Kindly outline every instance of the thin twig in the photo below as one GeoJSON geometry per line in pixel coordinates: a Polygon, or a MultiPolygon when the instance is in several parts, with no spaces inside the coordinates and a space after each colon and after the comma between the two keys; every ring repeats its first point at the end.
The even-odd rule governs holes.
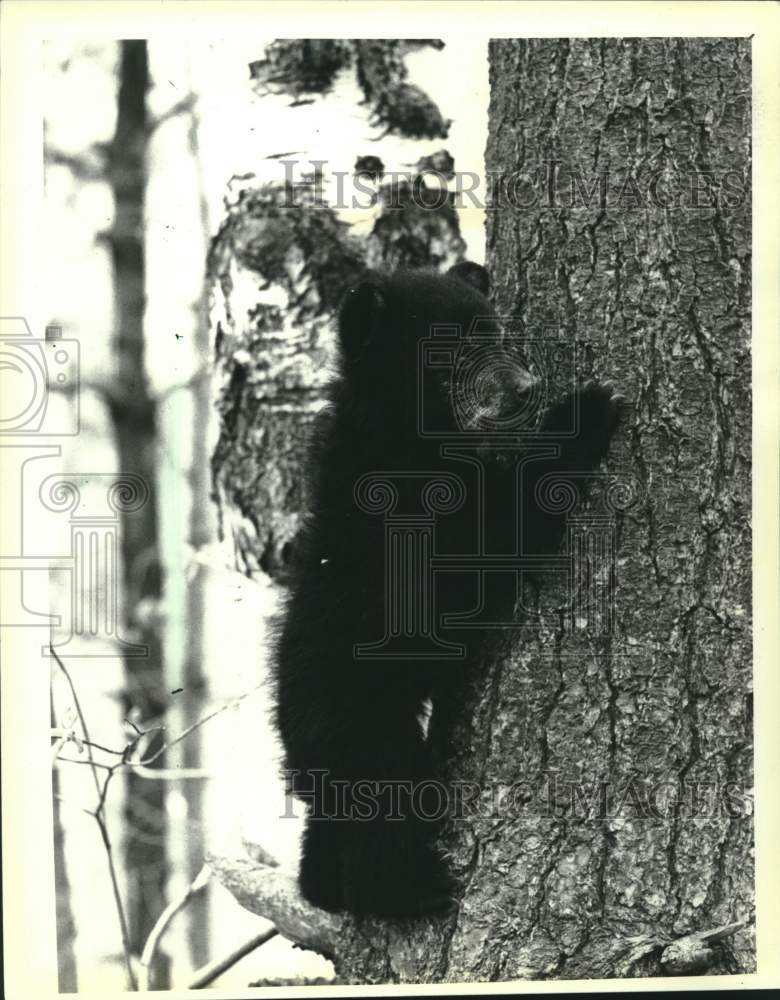
{"type": "Polygon", "coordinates": [[[77,806],[66,797],[59,794],[55,794],[54,797],[61,805],[63,805],[69,809],[74,809],[90,817],[90,819],[94,819],[94,815],[93,811],[83,807],[77,806]]]}
{"type": "MultiPolygon", "coordinates": [[[[97,807],[91,814],[97,822],[106,852],[114,896],[120,923],[127,974],[131,989],[138,990],[136,978],[131,965],[129,938],[104,812],[109,785],[115,774],[122,769],[131,769],[143,777],[159,780],[200,779],[212,777],[211,773],[198,769],[153,769],[149,767],[168,750],[211,719],[230,708],[235,707],[263,686],[263,681],[231,701],[220,706],[188,727],[148,757],[136,762],[129,758],[137,749],[140,742],[152,730],[140,730],[131,720],[126,720],[137,736],[121,751],[112,750],[91,740],[73,682],[61,659],[50,644],[50,651],[68,682],[83,734],[88,757],[87,761],[57,757],[55,763],[88,764],[92,772],[98,797],[97,807]],[[110,766],[94,760],[93,748],[119,756],[120,760],[110,766]],[[98,777],[98,769],[108,771],[102,786],[98,777]]],[[[227,964],[211,974],[213,979],[248,951],[244,951],[236,957],[229,957],[227,964]]],[[[258,940],[256,944],[242,946],[250,951],[264,942],[258,940]]],[[[170,910],[170,905],[163,912],[155,928],[170,910]]],[[[59,753],[64,740],[56,746],[59,753]]],[[[149,968],[145,967],[144,975],[148,977],[149,968]]],[[[203,975],[211,968],[204,967],[203,975]]]]}
{"type": "Polygon", "coordinates": [[[172,106],[166,111],[162,113],[150,123],[149,128],[150,133],[156,130],[167,121],[186,112],[190,111],[197,100],[197,95],[192,92],[190,92],[172,106]]]}
{"type": "MultiPolygon", "coordinates": [[[[94,759],[91,750],[89,733],[77,694],[72,680],[69,673],[61,659],[55,651],[53,646],[50,644],[50,651],[56,662],[62,671],[69,686],[86,744],[88,748],[88,759],[90,764],[94,766],[94,759]]],[[[93,766],[93,777],[98,794],[100,794],[101,788],[96,769],[93,766]]]]}
{"type": "MultiPolygon", "coordinates": [[[[89,748],[94,748],[125,758],[113,766],[93,761],[91,753],[89,761],[80,761],[69,758],[59,758],[70,763],[89,763],[98,768],[113,770],[123,767],[135,769],[141,773],[168,750],[210,720],[225,711],[235,707],[262,687],[264,682],[260,683],[229,702],[224,703],[185,729],[168,742],[164,743],[151,755],[139,761],[128,760],[128,751],[136,747],[141,738],[153,731],[161,730],[165,727],[155,727],[155,730],[142,730],[129,720],[124,720],[134,729],[138,738],[120,751],[108,748],[87,739],[81,741],[89,748]]],[[[184,777],[199,778],[212,777],[211,773],[194,769],[189,773],[182,771],[173,772],[170,768],[168,772],[161,770],[143,776],[158,778],[164,776],[171,779],[184,777]]]]}
{"type": "Polygon", "coordinates": [[[133,769],[133,773],[148,780],[205,780],[212,779],[216,776],[214,772],[199,768],[183,768],[153,769],[140,764],[128,762],[126,766],[133,769]]]}
{"type": "Polygon", "coordinates": [[[265,682],[260,682],[259,684],[245,692],[230,702],[224,704],[201,718],[185,729],[169,742],[160,747],[155,753],[139,762],[131,763],[131,766],[147,766],[155,761],[167,750],[178,743],[195,730],[216,716],[229,709],[235,707],[252,694],[261,688],[265,682]]]}
{"type": "Polygon", "coordinates": [[[274,926],[268,930],[255,936],[223,958],[209,963],[196,972],[188,985],[187,989],[199,989],[209,985],[220,975],[234,965],[241,959],[280,933],[274,926]]]}
{"type": "MultiPolygon", "coordinates": [[[[99,381],[83,379],[79,381],[75,387],[69,383],[62,385],[52,385],[50,391],[55,392],[67,398],[86,391],[90,391],[99,396],[106,406],[120,407],[129,401],[125,396],[121,395],[115,384],[108,381],[99,381]]],[[[191,389],[208,376],[210,366],[205,364],[198,367],[186,380],[174,383],[162,389],[152,397],[156,405],[163,402],[174,393],[191,389]]]]}
{"type": "Polygon", "coordinates": [[[147,780],[165,780],[169,781],[182,780],[207,780],[216,777],[214,772],[198,768],[183,768],[155,769],[130,761],[124,761],[111,765],[68,757],[58,757],[53,763],[58,764],[63,763],[92,766],[113,773],[121,769],[132,769],[133,773],[147,780]]]}
{"type": "MultiPolygon", "coordinates": [[[[69,736],[60,736],[53,745],[51,749],[51,758],[52,766],[57,763],[59,753],[69,740],[69,736]]],[[[52,736],[55,734],[52,731],[52,736]]]]}
{"type": "Polygon", "coordinates": [[[84,737],[87,742],[87,751],[95,784],[99,799],[98,807],[93,814],[98,825],[106,853],[110,877],[120,926],[128,983],[132,990],[137,991],[137,981],[132,967],[129,935],[114,863],[111,844],[103,812],[108,785],[113,775],[113,769],[108,775],[102,788],[98,776],[96,763],[93,757],[88,728],[72,679],[62,660],[50,644],[50,652],[63,673],[68,683],[84,737]]]}
{"type": "Polygon", "coordinates": [[[171,922],[177,913],[184,908],[191,898],[206,886],[211,876],[210,869],[205,864],[194,880],[180,896],[170,902],[160,915],[148,937],[143,949],[140,961],[141,971],[141,989],[145,991],[149,989],[149,983],[152,964],[160,941],[171,922]]]}
{"type": "Polygon", "coordinates": [[[94,769],[99,769],[111,772],[114,770],[117,765],[110,765],[99,762],[60,756],[55,759],[53,763],[58,765],[64,763],[89,766],[94,769]]]}
{"type": "Polygon", "coordinates": [[[93,748],[112,755],[119,756],[123,755],[124,751],[118,751],[108,747],[106,747],[93,741],[81,741],[93,748]]]}

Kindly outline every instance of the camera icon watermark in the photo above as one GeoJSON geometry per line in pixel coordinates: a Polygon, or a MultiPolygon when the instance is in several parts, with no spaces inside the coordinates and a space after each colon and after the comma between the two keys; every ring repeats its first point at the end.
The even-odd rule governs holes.
{"type": "Polygon", "coordinates": [[[72,436],[78,434],[80,421],[79,396],[79,344],[75,339],[63,338],[60,326],[48,326],[44,341],[34,337],[29,325],[24,317],[0,317],[0,435],[27,436],[72,436]],[[56,418],[49,406],[51,389],[68,394],[72,405],[57,411],[56,418]]]}
{"type": "MultiPolygon", "coordinates": [[[[429,336],[420,340],[417,375],[418,431],[421,437],[490,439],[497,441],[521,438],[525,436],[544,437],[543,419],[551,398],[574,393],[577,385],[577,343],[554,337],[526,338],[516,327],[516,320],[491,317],[477,317],[466,332],[459,325],[433,325],[429,336]]],[[[556,438],[576,435],[578,420],[576,400],[573,394],[569,425],[556,429],[556,438]]]]}

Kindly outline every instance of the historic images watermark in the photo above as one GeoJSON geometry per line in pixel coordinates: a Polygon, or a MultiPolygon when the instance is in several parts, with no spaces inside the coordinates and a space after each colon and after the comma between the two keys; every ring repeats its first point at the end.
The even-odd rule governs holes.
{"type": "Polygon", "coordinates": [[[403,210],[411,202],[418,209],[436,211],[448,204],[457,209],[505,210],[595,210],[620,214],[640,209],[732,211],[750,204],[749,179],[739,170],[673,170],[666,166],[657,170],[645,168],[639,173],[628,169],[593,170],[558,159],[549,159],[537,171],[485,171],[483,175],[474,172],[437,169],[423,164],[412,170],[385,171],[382,165],[348,171],[331,169],[327,160],[278,160],[285,198],[281,206],[294,209],[302,205],[366,211],[379,205],[386,210],[403,210]]]}
{"type": "Polygon", "coordinates": [[[691,781],[670,775],[664,778],[634,775],[618,781],[570,782],[554,771],[534,781],[522,780],[506,784],[484,785],[466,780],[443,781],[434,779],[415,781],[410,779],[376,780],[365,778],[341,779],[326,769],[287,770],[282,773],[287,781],[295,784],[295,795],[287,794],[282,818],[294,818],[294,800],[310,804],[312,819],[367,822],[378,819],[400,822],[411,817],[428,822],[471,819],[502,820],[508,819],[609,821],[616,820],[661,821],[683,817],[694,820],[735,819],[753,815],[753,792],[732,781],[691,781]]]}
{"type": "Polygon", "coordinates": [[[79,431],[79,345],[77,340],[63,338],[61,326],[52,325],[46,328],[45,339],[36,339],[25,317],[0,317],[0,374],[3,378],[2,407],[0,411],[0,435],[7,437],[49,436],[56,437],[77,435],[79,431]],[[53,414],[50,404],[51,388],[70,393],[73,402],[66,413],[53,414]]]}
{"type": "MultiPolygon", "coordinates": [[[[0,324],[0,444],[9,474],[5,497],[7,508],[0,550],[0,572],[4,573],[11,599],[3,607],[0,627],[61,626],[66,633],[55,646],[58,656],[146,656],[147,648],[124,639],[119,632],[119,543],[120,515],[141,509],[149,497],[149,485],[139,476],[126,474],[62,473],[46,474],[46,460],[59,459],[63,450],[56,440],[80,434],[80,357],[78,340],[63,337],[60,325],[47,326],[44,339],[36,338],[25,317],[1,317],[0,324]],[[69,576],[69,606],[61,616],[32,607],[29,595],[31,574],[48,575],[59,570],[69,576]],[[68,516],[69,543],[67,552],[45,550],[39,537],[42,515],[68,516]],[[53,393],[67,398],[67,406],[53,406],[53,393]],[[81,639],[91,640],[88,648],[81,639]]],[[[42,647],[42,655],[52,655],[49,642],[42,647]]]]}
{"type": "Polygon", "coordinates": [[[385,562],[383,635],[354,646],[355,660],[462,660],[467,654],[466,645],[447,637],[444,629],[501,630],[535,627],[522,612],[523,580],[541,572],[559,579],[568,597],[563,627],[601,637],[614,633],[617,535],[618,517],[639,503],[642,491],[636,477],[624,473],[572,470],[552,471],[534,481],[537,462],[558,457],[562,440],[576,441],[581,428],[578,344],[550,332],[541,338],[526,338],[512,317],[476,318],[468,331],[451,325],[437,325],[417,345],[417,434],[437,445],[441,463],[427,470],[378,470],[362,475],[353,488],[356,507],[361,513],[383,517],[385,562]],[[532,554],[524,550],[522,526],[529,502],[545,514],[563,520],[563,550],[532,554]],[[511,509],[515,530],[511,546],[499,551],[487,540],[492,496],[499,489],[511,509]],[[436,541],[440,520],[459,512],[472,516],[470,550],[443,549],[436,541]],[[472,607],[440,614],[437,583],[447,576],[470,580],[469,589],[476,595],[472,607]],[[509,588],[515,595],[513,606],[498,610],[488,596],[509,588]],[[490,470],[498,461],[513,466],[514,474],[496,481],[490,470]],[[543,420],[553,400],[558,403],[559,419],[553,432],[543,420]],[[524,487],[526,477],[535,484],[532,498],[524,487]],[[589,506],[584,510],[581,498],[588,483],[589,506]],[[438,405],[445,385],[447,405],[438,405]]]}

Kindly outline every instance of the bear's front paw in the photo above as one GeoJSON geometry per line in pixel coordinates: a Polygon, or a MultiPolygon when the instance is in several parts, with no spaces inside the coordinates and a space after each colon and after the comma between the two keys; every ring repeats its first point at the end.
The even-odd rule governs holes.
{"type": "Polygon", "coordinates": [[[418,882],[416,901],[416,912],[421,915],[432,912],[443,912],[453,909],[456,905],[461,886],[450,874],[447,866],[437,854],[435,860],[423,878],[418,882]]]}
{"type": "Polygon", "coordinates": [[[409,859],[401,866],[394,868],[393,860],[386,858],[384,868],[368,873],[355,873],[359,876],[346,886],[346,909],[353,913],[395,919],[419,918],[426,914],[447,911],[456,905],[459,886],[449,874],[447,865],[439,853],[432,849],[424,849],[416,860],[409,859]]]}
{"type": "Polygon", "coordinates": [[[611,434],[618,423],[625,398],[616,392],[614,383],[608,381],[600,383],[594,380],[588,380],[575,393],[575,398],[578,402],[579,424],[581,432],[586,432],[590,428],[599,427],[611,434]]]}
{"type": "Polygon", "coordinates": [[[575,418],[576,435],[563,444],[563,456],[575,458],[578,466],[589,467],[598,463],[608,450],[610,440],[619,421],[625,401],[624,397],[616,392],[614,384],[608,381],[600,383],[590,379],[577,388],[570,398],[573,404],[573,411],[575,418]]]}

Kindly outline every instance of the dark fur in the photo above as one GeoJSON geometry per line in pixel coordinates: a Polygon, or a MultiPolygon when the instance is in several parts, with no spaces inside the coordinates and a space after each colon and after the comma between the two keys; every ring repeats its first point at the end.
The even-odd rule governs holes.
{"type": "MultiPolygon", "coordinates": [[[[293,770],[292,790],[314,804],[313,813],[334,815],[340,780],[347,789],[340,806],[353,804],[354,781],[393,779],[418,781],[434,777],[430,751],[418,719],[422,702],[433,694],[436,721],[436,685],[464,667],[448,661],[355,661],[352,645],[377,639],[383,634],[384,550],[382,517],[359,511],[352,492],[363,473],[389,470],[463,473],[463,464],[439,457],[440,440],[421,438],[417,432],[417,344],[434,323],[455,323],[467,331],[474,316],[489,316],[486,272],[474,264],[460,265],[445,276],[416,272],[370,276],[347,293],[340,315],[341,369],[313,442],[308,486],[310,509],[296,543],[292,582],[277,651],[277,722],[286,752],[286,767],[293,770]],[[328,775],[312,798],[312,770],[326,770],[328,775]]],[[[420,913],[447,903],[449,888],[445,868],[434,849],[437,825],[407,815],[402,821],[308,818],[304,840],[300,881],[303,895],[320,908],[396,916],[420,913]]],[[[532,490],[539,475],[556,470],[586,470],[595,467],[606,451],[618,412],[610,389],[590,383],[579,394],[581,434],[575,441],[561,441],[559,458],[535,462],[536,474],[524,486],[521,502],[522,550],[527,554],[557,551],[561,521],[535,509],[532,490]]],[[[492,467],[490,524],[492,545],[517,547],[518,518],[514,463],[498,456],[492,467]]],[[[469,496],[460,513],[442,517],[437,531],[437,551],[469,552],[474,506],[469,496]]],[[[442,607],[469,607],[468,580],[444,576],[438,597],[442,607]]],[[[438,393],[426,396],[426,406],[457,433],[449,389],[443,380],[438,393]]],[[[518,386],[510,376],[496,381],[498,407],[517,405],[518,386]]],[[[510,615],[518,596],[512,583],[504,593],[490,595],[498,615],[510,615]]],[[[466,643],[471,665],[484,650],[484,634],[443,635],[466,643]]],[[[543,425],[552,431],[568,421],[569,400],[548,410],[543,425]]]]}

